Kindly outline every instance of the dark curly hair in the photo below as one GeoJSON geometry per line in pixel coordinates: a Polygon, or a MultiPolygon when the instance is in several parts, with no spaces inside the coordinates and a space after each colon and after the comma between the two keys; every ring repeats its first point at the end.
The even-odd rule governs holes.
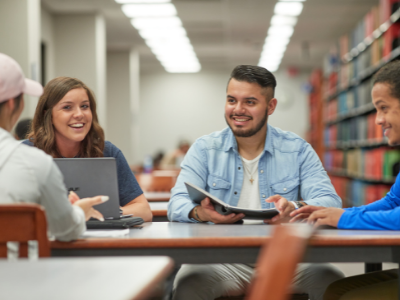
{"type": "Polygon", "coordinates": [[[28,138],[38,148],[55,158],[62,157],[56,143],[54,128],[52,122],[52,108],[71,90],[81,88],[86,90],[89,100],[92,117],[92,122],[90,130],[80,145],[80,150],[77,157],[103,157],[104,143],[104,132],[99,124],[96,109],[96,104],[94,96],[91,90],[81,81],[75,78],[65,77],[57,77],[52,80],[44,87],[44,91],[38,102],[28,138]]]}
{"type": "Polygon", "coordinates": [[[374,76],[373,79],[373,85],[377,84],[378,83],[385,83],[389,85],[390,86],[390,90],[391,96],[395,97],[396,98],[400,101],[400,60],[396,60],[396,61],[391,62],[382,67],[374,76]]]}

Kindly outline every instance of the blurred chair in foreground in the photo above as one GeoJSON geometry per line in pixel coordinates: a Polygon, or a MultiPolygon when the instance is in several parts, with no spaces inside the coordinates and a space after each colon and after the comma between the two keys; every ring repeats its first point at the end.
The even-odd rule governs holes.
{"type": "MultiPolygon", "coordinates": [[[[296,224],[295,226],[289,225],[282,225],[276,226],[271,239],[263,246],[258,257],[255,275],[250,285],[247,293],[244,299],[249,300],[271,300],[308,299],[308,295],[292,294],[291,287],[294,274],[298,263],[300,263],[303,257],[309,240],[313,231],[312,227],[304,224],[296,224]]],[[[241,297],[221,297],[217,300],[231,300],[242,299],[241,297]]]]}
{"type": "Polygon", "coordinates": [[[288,300],[292,297],[290,288],[292,283],[294,273],[298,263],[300,263],[303,257],[309,240],[313,231],[312,227],[304,224],[297,224],[293,225],[284,225],[276,226],[271,240],[262,248],[258,258],[255,276],[250,286],[246,300],[259,300],[268,298],[268,300],[288,300]]]}
{"type": "Polygon", "coordinates": [[[40,205],[34,204],[23,203],[19,204],[4,204],[0,205],[0,257],[7,257],[10,259],[16,259],[19,257],[27,257],[33,259],[40,257],[50,257],[50,245],[47,234],[47,223],[44,209],[40,205]]]}

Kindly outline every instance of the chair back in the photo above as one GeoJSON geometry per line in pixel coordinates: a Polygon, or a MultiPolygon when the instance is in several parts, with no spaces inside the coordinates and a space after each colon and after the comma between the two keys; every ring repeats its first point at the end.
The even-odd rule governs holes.
{"type": "Polygon", "coordinates": [[[19,257],[28,257],[33,259],[39,257],[50,257],[50,245],[47,234],[47,223],[44,209],[38,204],[19,203],[17,204],[0,204],[0,257],[7,257],[10,259],[15,259],[19,257]]]}
{"type": "Polygon", "coordinates": [[[174,186],[176,181],[176,177],[174,176],[155,176],[152,174],[138,174],[137,173],[136,178],[139,184],[143,191],[148,192],[169,192],[174,186]]]}
{"type": "Polygon", "coordinates": [[[311,236],[313,231],[312,227],[305,224],[294,224],[292,225],[279,225],[275,227],[272,237],[261,249],[258,259],[254,279],[250,285],[246,300],[287,300],[292,297],[290,288],[297,265],[303,258],[308,241],[311,236]]]}

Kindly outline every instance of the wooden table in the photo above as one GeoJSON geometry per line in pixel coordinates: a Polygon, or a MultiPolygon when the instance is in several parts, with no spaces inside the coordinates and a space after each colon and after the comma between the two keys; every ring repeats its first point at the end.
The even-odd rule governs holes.
{"type": "MultiPolygon", "coordinates": [[[[67,243],[55,241],[51,243],[53,256],[147,255],[163,255],[172,257],[177,265],[184,263],[255,263],[260,246],[269,239],[273,226],[263,225],[220,225],[170,222],[155,222],[151,223],[145,223],[142,229],[131,229],[128,238],[90,238],[67,243]]],[[[400,231],[373,231],[339,230],[319,230],[311,240],[304,261],[309,262],[366,262],[370,263],[387,262],[400,262],[400,231]]],[[[295,225],[282,225],[286,226],[297,226],[295,225]]]]}
{"type": "Polygon", "coordinates": [[[171,259],[167,257],[134,257],[92,258],[45,258],[34,261],[23,260],[15,261],[0,260],[0,299],[25,300],[25,299],[38,300],[87,300],[91,299],[102,300],[114,299],[119,300],[137,299],[143,300],[151,296],[155,286],[166,278],[174,267],[171,259]]]}
{"type": "Polygon", "coordinates": [[[150,207],[153,215],[153,222],[168,222],[167,213],[168,206],[169,202],[149,202],[150,207]]]}

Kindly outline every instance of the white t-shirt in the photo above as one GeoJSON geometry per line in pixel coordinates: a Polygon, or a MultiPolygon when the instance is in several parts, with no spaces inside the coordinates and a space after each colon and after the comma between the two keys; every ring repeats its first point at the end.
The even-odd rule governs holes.
{"type": "Polygon", "coordinates": [[[241,191],[239,201],[237,206],[242,208],[257,209],[261,209],[259,187],[258,164],[263,152],[261,154],[252,160],[249,160],[242,158],[243,165],[244,171],[243,169],[244,174],[242,190],[241,191]],[[253,182],[250,181],[251,177],[253,180],[253,182]]]}

